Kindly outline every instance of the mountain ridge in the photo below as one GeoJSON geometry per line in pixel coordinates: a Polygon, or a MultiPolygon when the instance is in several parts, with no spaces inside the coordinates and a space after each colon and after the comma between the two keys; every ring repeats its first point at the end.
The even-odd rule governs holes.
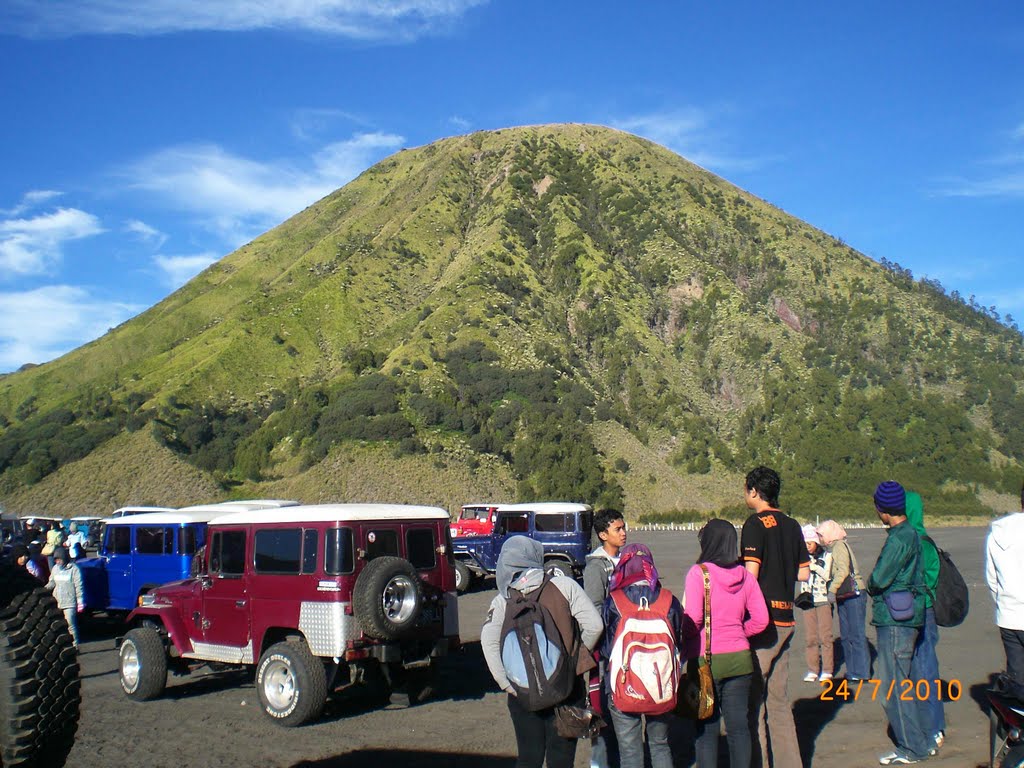
{"type": "MultiPolygon", "coordinates": [[[[584,490],[611,503],[663,504],[615,479],[623,441],[594,444],[595,423],[619,424],[678,476],[734,476],[750,462],[774,463],[800,478],[797,496],[841,498],[875,473],[901,470],[931,492],[978,510],[981,488],[1007,494],[1020,467],[1024,421],[1020,336],[930,281],[916,281],[897,265],[883,265],[658,145],[613,129],[570,123],[479,132],[401,151],[215,264],[155,306],[57,361],[0,379],[0,498],[67,465],[42,435],[47,414],[70,411],[60,429],[94,430],[98,446],[119,429],[148,427],[159,440],[205,469],[228,491],[239,483],[268,483],[299,454],[306,471],[348,440],[384,441],[411,458],[424,450],[470,462],[493,456],[512,469],[519,496],[584,490]],[[561,485],[522,455],[522,446],[558,446],[572,426],[584,453],[555,455],[553,466],[579,470],[576,484],[561,485]],[[890,466],[867,437],[890,434],[901,458],[890,466]],[[822,440],[810,443],[793,413],[821,418],[822,440]],[[959,470],[936,446],[945,442],[967,452],[969,468],[959,470]],[[817,455],[820,442],[831,457],[828,467],[793,456],[795,446],[817,455]],[[837,486],[828,473],[857,463],[837,486]],[[31,450],[48,453],[27,471],[31,450]],[[841,415],[850,440],[830,425],[841,415]],[[919,465],[937,462],[946,478],[919,465]],[[867,461],[842,453],[866,451],[867,461]]],[[[675,505],[707,508],[729,500],[712,494],[675,505]]]]}

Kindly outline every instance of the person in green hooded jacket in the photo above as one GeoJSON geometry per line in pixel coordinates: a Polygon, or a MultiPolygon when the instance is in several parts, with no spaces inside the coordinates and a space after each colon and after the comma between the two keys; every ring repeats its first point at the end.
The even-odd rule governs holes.
{"type": "MultiPolygon", "coordinates": [[[[867,589],[873,600],[871,623],[876,627],[878,656],[876,667],[883,691],[913,678],[912,665],[915,648],[924,623],[924,601],[921,570],[921,539],[907,519],[905,489],[896,481],[884,481],[876,488],[873,498],[879,519],[887,529],[887,537],[867,584],[867,589]]],[[[935,743],[928,733],[928,715],[923,704],[912,697],[908,700],[901,696],[885,696],[883,704],[896,745],[896,749],[879,757],[880,765],[906,765],[926,760],[935,749],[935,743]]]]}
{"type": "Polygon", "coordinates": [[[925,609],[924,623],[916,644],[912,665],[912,679],[926,681],[928,685],[928,696],[924,701],[928,717],[925,723],[934,741],[936,751],[944,745],[946,724],[940,692],[941,684],[935,684],[941,679],[936,649],[939,638],[939,634],[934,611],[934,595],[939,576],[940,560],[936,546],[925,529],[922,497],[917,492],[906,492],[906,510],[907,520],[920,536],[922,581],[926,589],[923,596],[925,609]]]}

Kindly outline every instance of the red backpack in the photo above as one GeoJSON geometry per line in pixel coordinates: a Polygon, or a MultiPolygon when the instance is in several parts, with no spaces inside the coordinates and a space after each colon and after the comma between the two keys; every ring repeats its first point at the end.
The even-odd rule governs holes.
{"type": "Polygon", "coordinates": [[[668,589],[662,588],[656,601],[651,605],[645,597],[639,605],[635,604],[619,589],[610,593],[620,617],[609,661],[612,703],[623,713],[656,715],[667,713],[675,708],[680,677],[680,661],[675,639],[668,616],[674,596],[668,589]]]}

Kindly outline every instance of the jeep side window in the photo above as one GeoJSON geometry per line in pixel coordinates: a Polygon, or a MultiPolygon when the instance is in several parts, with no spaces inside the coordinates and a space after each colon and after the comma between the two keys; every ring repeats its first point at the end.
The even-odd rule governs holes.
{"type": "Polygon", "coordinates": [[[366,536],[366,559],[371,560],[380,556],[400,556],[398,533],[395,529],[376,529],[368,532],[366,536]]]}
{"type": "Polygon", "coordinates": [[[151,554],[155,555],[172,554],[173,550],[173,528],[161,526],[155,527],[136,527],[136,544],[135,549],[138,554],[151,554]]]}
{"type": "Polygon", "coordinates": [[[254,540],[254,563],[256,573],[281,574],[300,574],[302,534],[301,529],[267,529],[255,531],[254,540]]]}
{"type": "Polygon", "coordinates": [[[414,568],[421,570],[432,569],[436,564],[436,545],[433,528],[415,528],[407,530],[406,537],[406,548],[407,558],[414,568]]]}
{"type": "Polygon", "coordinates": [[[108,555],[126,555],[131,553],[131,529],[127,526],[108,526],[106,533],[105,552],[108,555]]]}
{"type": "Polygon", "coordinates": [[[210,567],[209,572],[214,575],[229,576],[239,576],[244,573],[245,551],[245,531],[220,531],[215,533],[211,544],[210,567]]]}
{"type": "Polygon", "coordinates": [[[502,534],[507,533],[527,533],[529,530],[529,524],[528,513],[514,513],[502,515],[499,518],[496,527],[497,532],[502,534]]]}
{"type": "Polygon", "coordinates": [[[337,528],[327,530],[325,552],[325,574],[336,575],[352,573],[354,563],[352,530],[348,528],[337,528]]]}
{"type": "Polygon", "coordinates": [[[180,542],[179,553],[185,555],[193,555],[197,552],[196,539],[196,529],[190,525],[180,529],[180,542]]]}
{"type": "Polygon", "coordinates": [[[316,572],[317,564],[318,536],[318,531],[315,529],[304,529],[303,534],[302,563],[302,574],[311,574],[316,572]]]}

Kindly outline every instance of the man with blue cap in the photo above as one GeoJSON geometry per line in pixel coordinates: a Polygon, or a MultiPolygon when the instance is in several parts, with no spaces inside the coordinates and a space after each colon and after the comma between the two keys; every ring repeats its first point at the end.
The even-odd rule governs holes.
{"type": "Polygon", "coordinates": [[[928,758],[934,745],[927,732],[925,707],[912,693],[906,701],[903,681],[912,680],[912,662],[919,633],[924,623],[924,610],[921,545],[919,536],[907,519],[905,489],[896,481],[886,481],[878,484],[873,497],[878,517],[887,528],[887,538],[869,579],[867,589],[873,600],[871,623],[876,627],[880,685],[879,691],[896,743],[896,749],[878,758],[881,765],[902,765],[913,764],[928,758]]]}

